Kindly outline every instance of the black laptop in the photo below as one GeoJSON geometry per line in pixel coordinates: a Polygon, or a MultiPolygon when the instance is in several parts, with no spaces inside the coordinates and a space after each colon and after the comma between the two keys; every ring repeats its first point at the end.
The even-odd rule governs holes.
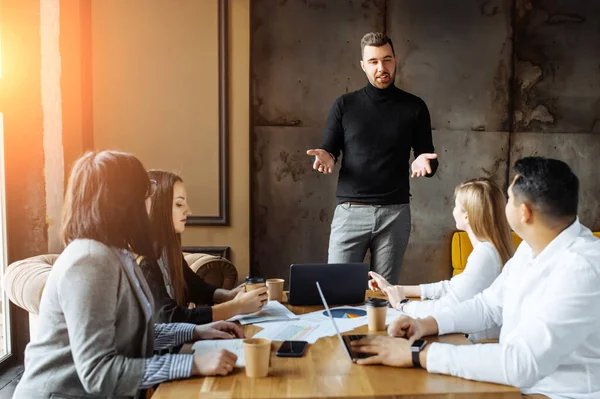
{"type": "Polygon", "coordinates": [[[315,283],[318,281],[324,294],[328,299],[329,304],[336,305],[347,305],[364,303],[366,290],[368,286],[368,277],[369,265],[362,263],[348,263],[344,264],[291,264],[290,271],[288,303],[292,305],[320,305],[322,302],[315,283]]]}

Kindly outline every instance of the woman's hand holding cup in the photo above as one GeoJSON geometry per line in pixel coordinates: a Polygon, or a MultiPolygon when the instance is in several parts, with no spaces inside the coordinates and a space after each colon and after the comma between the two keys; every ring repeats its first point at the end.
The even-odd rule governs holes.
{"type": "Polygon", "coordinates": [[[239,292],[233,300],[236,301],[238,308],[238,314],[247,314],[256,312],[262,309],[262,307],[266,304],[268,299],[267,294],[267,288],[268,287],[265,286],[252,290],[248,292],[242,291],[239,292]]]}

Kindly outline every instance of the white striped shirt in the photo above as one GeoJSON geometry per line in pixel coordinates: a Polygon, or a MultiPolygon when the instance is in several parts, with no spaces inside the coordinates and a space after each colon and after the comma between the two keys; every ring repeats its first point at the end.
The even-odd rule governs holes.
{"type": "MultiPolygon", "coordinates": [[[[146,367],[140,388],[145,389],[166,381],[183,378],[187,378],[192,375],[193,359],[194,356],[190,354],[167,354],[163,355],[156,355],[147,359],[145,365],[146,367]]],[[[154,329],[155,337],[154,350],[166,349],[191,341],[193,336],[194,324],[182,323],[172,323],[168,324],[156,324],[154,329]]]]}
{"type": "MultiPolygon", "coordinates": [[[[145,389],[166,381],[183,378],[187,378],[192,375],[193,359],[194,356],[190,354],[167,354],[163,355],[156,355],[145,360],[145,370],[140,387],[140,389],[145,389]]],[[[192,341],[195,324],[183,323],[171,323],[167,324],[154,324],[154,350],[167,349],[192,341]]],[[[150,316],[151,318],[152,307],[151,302],[146,296],[140,285],[140,281],[137,281],[138,277],[143,275],[141,271],[135,272],[139,267],[135,261],[135,257],[130,252],[122,249],[120,252],[124,259],[126,265],[130,268],[131,274],[135,280],[135,286],[139,291],[143,299],[144,310],[150,310],[150,316]]]]}

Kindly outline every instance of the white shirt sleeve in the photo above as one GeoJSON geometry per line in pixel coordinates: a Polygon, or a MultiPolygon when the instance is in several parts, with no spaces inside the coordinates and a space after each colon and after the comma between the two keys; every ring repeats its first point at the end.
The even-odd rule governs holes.
{"type": "MultiPolygon", "coordinates": [[[[440,298],[448,293],[450,286],[450,280],[446,280],[435,283],[425,284],[420,284],[421,296],[422,299],[436,299],[440,298]]],[[[461,276],[459,275],[454,277],[461,276]]]]}
{"type": "MultiPolygon", "coordinates": [[[[435,343],[431,345],[427,355],[427,368],[430,372],[447,374],[475,380],[506,384],[521,388],[531,387],[539,380],[552,373],[571,352],[580,347],[590,334],[600,329],[599,307],[591,305],[600,303],[600,268],[591,266],[581,256],[575,255],[559,270],[553,271],[560,273],[547,281],[545,300],[539,311],[521,319],[513,332],[500,343],[468,346],[457,346],[435,343]]],[[[499,292],[507,277],[505,273],[510,266],[510,261],[501,275],[488,290],[453,309],[446,309],[435,316],[440,328],[440,334],[472,328],[477,324],[476,319],[499,321],[498,316],[499,292]]]]}
{"type": "Polygon", "coordinates": [[[454,277],[450,280],[432,284],[425,284],[421,285],[422,296],[428,298],[440,298],[436,300],[419,302],[409,302],[403,306],[403,311],[412,317],[425,317],[430,315],[434,312],[448,306],[454,306],[459,303],[472,298],[479,293],[490,286],[499,274],[501,269],[501,260],[494,246],[489,243],[479,243],[470,255],[468,259],[464,272],[454,277]]]}
{"type": "Polygon", "coordinates": [[[502,326],[502,307],[506,281],[511,269],[512,260],[508,261],[499,277],[493,282],[491,286],[471,299],[460,303],[452,307],[446,307],[433,313],[432,316],[437,320],[439,335],[458,332],[463,333],[472,333],[482,331],[491,328],[502,326]]]}

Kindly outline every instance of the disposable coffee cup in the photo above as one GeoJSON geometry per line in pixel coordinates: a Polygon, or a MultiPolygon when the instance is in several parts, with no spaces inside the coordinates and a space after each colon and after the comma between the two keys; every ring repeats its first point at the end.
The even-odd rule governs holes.
{"type": "Polygon", "coordinates": [[[283,293],[284,279],[267,279],[266,284],[268,291],[268,299],[282,302],[283,293]]]}
{"type": "Polygon", "coordinates": [[[264,287],[265,287],[265,279],[261,277],[247,277],[245,283],[246,283],[245,287],[245,291],[247,292],[264,287]]]}
{"type": "Polygon", "coordinates": [[[367,314],[368,322],[368,329],[371,331],[381,331],[385,330],[386,322],[386,318],[388,305],[388,301],[384,299],[374,298],[368,298],[366,305],[367,314]]]}
{"type": "Polygon", "coordinates": [[[271,341],[264,338],[248,338],[243,341],[244,353],[245,369],[247,377],[258,378],[265,377],[268,375],[270,359],[271,345],[271,341]]]}

